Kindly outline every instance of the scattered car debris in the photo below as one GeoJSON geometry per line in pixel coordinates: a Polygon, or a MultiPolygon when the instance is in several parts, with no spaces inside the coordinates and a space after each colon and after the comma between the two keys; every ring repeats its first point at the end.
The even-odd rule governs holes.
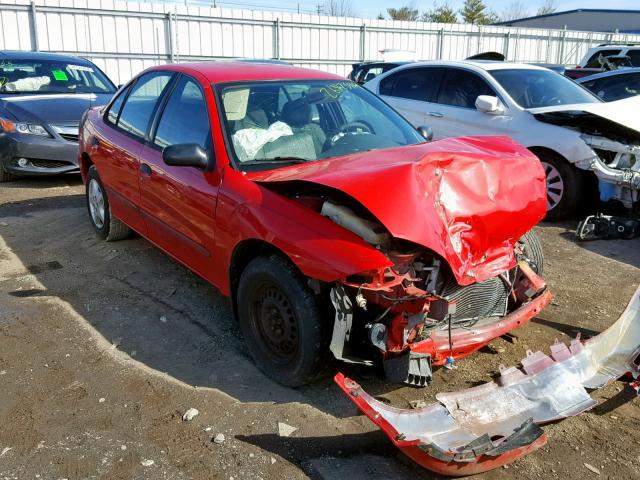
{"type": "Polygon", "coordinates": [[[576,236],[579,240],[608,239],[631,239],[640,236],[640,220],[625,217],[611,216],[600,214],[590,215],[580,222],[576,230],[576,236]]]}
{"type": "Polygon", "coordinates": [[[225,441],[225,435],[221,433],[219,433],[213,438],[213,442],[217,444],[223,444],[225,441]]]}
{"type": "Polygon", "coordinates": [[[411,408],[415,409],[419,409],[423,408],[427,406],[426,402],[423,400],[419,399],[417,400],[413,400],[409,402],[411,408]]]}
{"type": "Polygon", "coordinates": [[[198,410],[194,408],[190,408],[183,414],[182,419],[184,421],[190,421],[194,418],[199,414],[198,410]]]}
{"type": "Polygon", "coordinates": [[[12,447],[4,447],[0,453],[0,457],[4,456],[7,453],[13,449],[12,447]]]}
{"type": "Polygon", "coordinates": [[[584,463],[584,466],[589,470],[594,473],[598,475],[601,473],[599,469],[587,463],[584,463]]]}
{"type": "Polygon", "coordinates": [[[145,459],[141,461],[141,465],[145,467],[149,467],[155,464],[155,461],[151,459],[145,459]]]}
{"type": "Polygon", "coordinates": [[[551,347],[551,355],[528,351],[521,368],[501,366],[499,378],[494,381],[462,391],[435,395],[438,401],[418,410],[404,410],[388,406],[367,394],[357,383],[341,374],[336,375],[335,381],[360,410],[385,432],[396,446],[408,456],[427,469],[444,475],[460,476],[484,472],[509,463],[543,446],[548,439],[539,425],[577,415],[594,407],[598,403],[589,396],[587,389],[596,389],[628,374],[636,379],[631,386],[638,385],[640,376],[640,287],[618,320],[604,332],[582,343],[579,334],[568,346],[557,341],[551,347]]]}
{"type": "Polygon", "coordinates": [[[278,422],[278,435],[281,437],[288,437],[293,433],[299,429],[297,428],[281,422],[278,422]]]}

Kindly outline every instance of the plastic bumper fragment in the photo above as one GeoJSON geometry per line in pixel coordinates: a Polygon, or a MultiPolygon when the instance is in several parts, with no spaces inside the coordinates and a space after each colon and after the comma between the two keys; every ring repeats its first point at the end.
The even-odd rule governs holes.
{"type": "Polygon", "coordinates": [[[632,387],[640,389],[640,287],[616,323],[599,335],[583,342],[577,337],[568,346],[558,342],[551,346],[550,356],[540,352],[528,352],[520,367],[501,368],[501,374],[496,381],[458,392],[437,394],[438,401],[421,409],[407,410],[392,407],[376,400],[365,392],[356,382],[338,374],[334,380],[361,411],[386,433],[394,444],[417,463],[430,470],[445,475],[460,476],[484,472],[509,463],[535,450],[546,443],[547,439],[539,425],[579,414],[597,405],[586,390],[602,387],[614,380],[626,375],[633,377],[632,387]]]}

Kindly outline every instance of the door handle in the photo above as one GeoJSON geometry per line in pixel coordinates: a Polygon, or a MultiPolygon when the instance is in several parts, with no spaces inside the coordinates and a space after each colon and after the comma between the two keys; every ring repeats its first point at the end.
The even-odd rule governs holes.
{"type": "Polygon", "coordinates": [[[151,167],[147,164],[146,163],[142,163],[139,168],[140,173],[143,175],[147,176],[151,176],[152,172],[152,171],[151,167]]]}
{"type": "Polygon", "coordinates": [[[427,112],[427,115],[438,118],[441,118],[445,116],[442,113],[438,112],[427,112]]]}

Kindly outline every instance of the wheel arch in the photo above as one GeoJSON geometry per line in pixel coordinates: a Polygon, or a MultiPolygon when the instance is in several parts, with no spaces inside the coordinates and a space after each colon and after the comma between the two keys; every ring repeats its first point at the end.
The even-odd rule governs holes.
{"type": "Polygon", "coordinates": [[[87,174],[90,167],[94,164],[87,152],[82,152],[79,159],[79,165],[81,176],[86,183],[87,174]]]}

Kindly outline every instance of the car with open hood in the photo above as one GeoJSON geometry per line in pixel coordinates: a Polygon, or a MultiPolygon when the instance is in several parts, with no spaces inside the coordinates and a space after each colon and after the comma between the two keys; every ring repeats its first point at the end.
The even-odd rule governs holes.
{"type": "Polygon", "coordinates": [[[534,155],[507,137],[461,138],[429,142],[410,124],[376,96],[352,82],[327,73],[281,65],[219,62],[158,66],[145,71],[124,86],[106,107],[89,109],[80,128],[80,166],[86,189],[89,217],[98,235],[108,241],[124,238],[133,229],[229,296],[249,351],[259,368],[284,385],[297,386],[314,377],[330,352],[340,360],[369,366],[381,360],[390,379],[423,386],[431,381],[431,367],[452,363],[533,318],[552,298],[541,278],[543,263],[541,246],[532,230],[546,212],[544,171],[534,155]]]}
{"type": "Polygon", "coordinates": [[[466,135],[509,135],[540,158],[546,172],[547,184],[548,219],[561,219],[569,216],[585,202],[594,203],[589,195],[598,185],[601,201],[617,200],[630,209],[637,201],[640,184],[640,162],[636,160],[640,149],[640,136],[633,103],[613,102],[606,104],[595,95],[564,76],[545,68],[533,65],[504,62],[467,60],[422,62],[399,67],[368,82],[365,86],[380,96],[415,125],[429,124],[436,139],[466,135]]]}
{"type": "Polygon", "coordinates": [[[106,104],[117,89],[97,66],[85,59],[72,56],[38,52],[0,51],[0,182],[10,181],[14,176],[50,175],[78,171],[78,125],[83,114],[89,107],[106,104]]]}

